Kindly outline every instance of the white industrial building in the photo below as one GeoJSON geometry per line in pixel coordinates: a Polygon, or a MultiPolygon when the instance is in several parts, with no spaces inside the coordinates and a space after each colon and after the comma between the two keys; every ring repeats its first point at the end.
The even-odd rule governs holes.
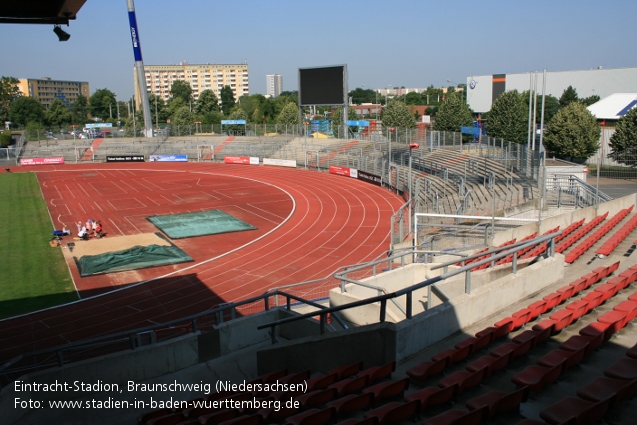
{"type": "MultiPolygon", "coordinates": [[[[567,88],[571,86],[576,90],[579,98],[585,98],[596,95],[603,99],[615,93],[637,93],[637,68],[627,68],[607,69],[600,67],[596,69],[573,71],[547,71],[545,93],[559,99],[567,88]]],[[[467,77],[467,103],[472,110],[477,113],[484,113],[490,110],[492,104],[499,95],[506,91],[516,90],[523,92],[535,87],[539,95],[543,92],[543,71],[529,73],[481,75],[467,77]]]]}

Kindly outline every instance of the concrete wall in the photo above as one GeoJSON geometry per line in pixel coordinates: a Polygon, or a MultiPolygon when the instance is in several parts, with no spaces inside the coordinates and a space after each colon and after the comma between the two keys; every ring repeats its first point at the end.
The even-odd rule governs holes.
{"type": "MultiPolygon", "coordinates": [[[[361,359],[367,364],[379,364],[392,360],[401,361],[456,332],[473,325],[530,296],[561,279],[564,274],[564,257],[558,254],[554,257],[542,260],[519,271],[514,275],[503,269],[472,275],[473,286],[470,295],[463,292],[456,294],[451,301],[437,306],[408,320],[367,325],[348,331],[341,331],[321,337],[309,337],[276,345],[269,349],[259,351],[257,355],[257,366],[260,374],[285,367],[291,370],[328,370],[340,364],[353,363],[361,359]]],[[[353,320],[367,321],[379,312],[372,313],[374,306],[363,312],[370,315],[358,319],[348,316],[353,320]]],[[[451,281],[444,285],[458,285],[451,281]]]]}
{"type": "Polygon", "coordinates": [[[395,359],[396,347],[396,333],[390,323],[372,325],[359,329],[352,329],[322,336],[312,336],[295,341],[283,342],[257,352],[257,369],[259,374],[277,370],[286,369],[290,372],[307,370],[324,372],[345,364],[352,364],[363,360],[364,367],[383,364],[395,359]]]}
{"type": "Polygon", "coordinates": [[[548,218],[542,218],[541,224],[535,223],[531,223],[515,228],[499,232],[494,236],[494,246],[497,246],[516,237],[518,241],[524,237],[537,231],[539,235],[558,226],[562,230],[572,223],[584,219],[586,223],[599,215],[609,212],[609,218],[621,210],[632,206],[637,207],[637,194],[633,194],[602,203],[597,210],[593,206],[585,208],[573,210],[560,215],[556,215],[548,218]]]}

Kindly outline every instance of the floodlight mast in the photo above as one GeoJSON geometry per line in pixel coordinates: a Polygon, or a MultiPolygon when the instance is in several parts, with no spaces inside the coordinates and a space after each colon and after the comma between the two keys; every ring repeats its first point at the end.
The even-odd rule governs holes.
{"type": "Polygon", "coordinates": [[[135,67],[139,91],[139,102],[141,103],[144,121],[145,133],[146,137],[153,137],[153,127],[148,95],[146,82],[140,42],[136,19],[134,4],[134,0],[127,0],[128,13],[129,17],[130,30],[135,60],[135,67]]]}

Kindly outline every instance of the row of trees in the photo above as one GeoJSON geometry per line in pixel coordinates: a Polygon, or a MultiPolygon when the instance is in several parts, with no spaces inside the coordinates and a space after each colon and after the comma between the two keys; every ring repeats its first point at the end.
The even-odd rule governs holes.
{"type": "MultiPolygon", "coordinates": [[[[275,99],[271,99],[259,94],[242,96],[236,103],[231,87],[225,85],[220,92],[220,100],[212,90],[204,90],[195,101],[190,85],[184,81],[175,81],[172,86],[170,99],[166,103],[162,97],[149,94],[150,106],[153,123],[172,123],[176,125],[191,125],[197,121],[206,124],[219,124],[222,119],[245,119],[249,122],[270,124],[274,123],[293,124],[298,123],[297,92],[285,92],[275,99]]],[[[88,99],[80,94],[75,102],[67,105],[58,99],[54,100],[47,109],[35,98],[22,95],[18,87],[18,78],[3,76],[0,80],[0,122],[9,121],[15,126],[26,128],[63,128],[75,124],[82,125],[91,121],[111,122],[115,124],[133,127],[133,120],[142,121],[142,112],[138,111],[133,115],[134,101],[124,102],[116,100],[116,94],[106,88],[97,90],[88,99]]]]}
{"type": "MultiPolygon", "coordinates": [[[[251,124],[298,124],[298,92],[285,92],[276,98],[268,98],[259,94],[241,96],[236,103],[231,87],[222,87],[219,99],[212,90],[204,90],[195,101],[189,82],[176,81],[172,84],[170,100],[166,101],[150,93],[149,98],[153,123],[169,123],[179,126],[187,126],[199,121],[203,124],[219,124],[222,119],[244,119],[251,124]]],[[[133,119],[142,121],[141,111],[137,111],[135,117],[129,114],[132,102],[118,102],[114,93],[107,89],[99,89],[88,99],[81,95],[69,107],[56,98],[47,111],[36,98],[22,96],[17,86],[18,80],[12,77],[1,77],[0,82],[0,120],[26,127],[64,127],[74,123],[84,124],[91,118],[107,122],[116,122],[119,115],[124,126],[133,128],[133,119]]],[[[598,150],[601,129],[596,119],[585,107],[599,100],[597,95],[580,100],[575,89],[569,86],[559,99],[549,95],[544,97],[544,124],[543,143],[551,156],[587,159],[598,150]]],[[[410,93],[404,96],[385,99],[386,105],[381,115],[385,127],[415,128],[417,117],[409,111],[408,105],[435,105],[426,112],[434,116],[433,129],[441,131],[458,131],[461,126],[470,126],[477,118],[466,102],[463,91],[455,91],[451,86],[445,94],[431,85],[424,94],[410,93]]],[[[529,116],[535,116],[535,126],[539,125],[540,113],[529,113],[529,93],[512,90],[501,94],[480,122],[486,123],[489,136],[523,144],[527,142],[529,135],[529,116]]],[[[611,143],[613,152],[630,147],[637,147],[637,132],[625,131],[635,127],[634,110],[621,119],[611,143]]],[[[358,88],[349,93],[353,103],[375,103],[379,98],[375,90],[358,88]]],[[[342,125],[342,109],[325,107],[312,112],[332,119],[334,125],[342,125]]],[[[357,119],[355,111],[350,108],[349,119],[357,119]]]]}

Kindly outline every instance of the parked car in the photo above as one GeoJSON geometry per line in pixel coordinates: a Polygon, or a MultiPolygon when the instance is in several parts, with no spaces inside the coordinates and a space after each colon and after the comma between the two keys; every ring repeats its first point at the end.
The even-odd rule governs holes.
{"type": "Polygon", "coordinates": [[[73,135],[75,137],[81,137],[79,136],[83,133],[79,130],[75,130],[69,133],[69,134],[73,135]]]}

